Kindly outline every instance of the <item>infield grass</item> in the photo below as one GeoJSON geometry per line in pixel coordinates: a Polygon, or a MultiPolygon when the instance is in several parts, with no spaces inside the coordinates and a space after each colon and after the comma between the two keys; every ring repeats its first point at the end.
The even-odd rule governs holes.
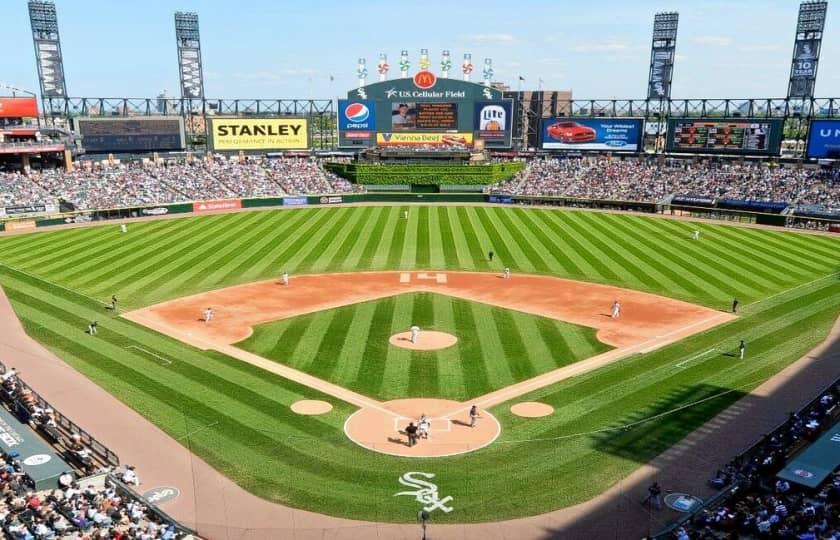
{"type": "MultiPolygon", "coordinates": [[[[409,470],[434,473],[441,495],[454,497],[452,514],[434,513],[434,522],[473,522],[534,514],[577,503],[598,494],[676,442],[821,341],[840,312],[840,241],[836,238],[619,215],[523,208],[411,207],[408,221],[401,218],[404,207],[367,207],[244,213],[131,224],[125,236],[113,225],[0,238],[0,280],[28,332],[74,367],[128,404],[246,489],[270,500],[315,511],[361,519],[412,522],[420,505],[411,497],[395,497],[398,477],[409,470]],[[371,453],[346,440],[341,427],[354,407],[234,359],[193,348],[106,312],[102,302],[116,293],[124,308],[276,275],[282,267],[293,272],[420,268],[420,260],[431,269],[497,270],[506,265],[518,272],[535,272],[622,285],[725,309],[736,295],[743,304],[739,319],[656,351],[635,356],[542,389],[521,399],[545,401],[555,407],[554,415],[529,421],[509,414],[509,402],[491,410],[502,424],[502,435],[495,444],[475,453],[444,459],[406,459],[371,453]],[[301,398],[326,399],[336,407],[318,418],[294,415],[287,406],[301,398]],[[741,363],[730,356],[741,337],[747,340],[747,359],[741,363]],[[94,339],[84,333],[88,320],[99,319],[100,334],[94,339]],[[693,228],[703,231],[699,243],[688,239],[693,228]],[[428,243],[418,239],[417,230],[428,230],[428,243]],[[485,259],[488,248],[498,255],[492,264],[485,259]]],[[[25,358],[3,359],[26,371],[25,358]]]]}
{"type": "Polygon", "coordinates": [[[457,400],[472,398],[609,350],[608,346],[597,340],[595,329],[434,293],[409,293],[383,299],[355,304],[267,323],[255,327],[252,337],[237,344],[241,348],[374,398],[384,400],[412,397],[430,397],[457,400]],[[415,324],[422,329],[448,332],[459,338],[455,346],[438,351],[412,351],[389,345],[390,335],[404,331],[415,324]]]}

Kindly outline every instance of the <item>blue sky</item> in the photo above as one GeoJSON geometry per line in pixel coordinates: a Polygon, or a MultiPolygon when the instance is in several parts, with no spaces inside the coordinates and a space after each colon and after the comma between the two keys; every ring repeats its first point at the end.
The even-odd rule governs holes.
{"type": "MultiPolygon", "coordinates": [[[[393,77],[400,50],[409,49],[414,71],[421,48],[429,48],[435,67],[442,49],[450,49],[456,66],[467,51],[478,68],[486,56],[493,59],[497,78],[516,88],[519,74],[525,78],[523,89],[535,88],[540,77],[545,89],[571,89],[575,98],[643,98],[646,89],[652,17],[658,11],[679,11],[680,19],[673,98],[782,97],[786,91],[798,4],[798,0],[686,1],[600,0],[596,2],[524,0],[442,1],[289,1],[147,0],[143,2],[79,0],[56,0],[69,94],[73,96],[152,97],[165,89],[170,96],[179,94],[173,18],[174,11],[197,11],[200,17],[206,96],[225,98],[331,98],[344,93],[356,84],[355,71],[358,57],[366,57],[373,82],[379,52],[388,52],[393,77]]],[[[38,91],[26,0],[3,0],[4,22],[0,42],[0,82],[38,91]]],[[[840,12],[840,1],[829,5],[816,96],[840,97],[840,12]]]]}

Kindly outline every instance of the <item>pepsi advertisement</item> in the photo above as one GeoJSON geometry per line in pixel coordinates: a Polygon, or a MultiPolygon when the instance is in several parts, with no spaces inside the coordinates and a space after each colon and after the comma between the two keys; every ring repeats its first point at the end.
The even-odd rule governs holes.
{"type": "Polygon", "coordinates": [[[375,131],[376,127],[375,106],[373,101],[365,100],[350,100],[338,99],[339,119],[339,131],[375,131]]]}
{"type": "Polygon", "coordinates": [[[840,159],[840,120],[813,120],[810,126],[807,150],[807,157],[815,159],[840,159]]]}
{"type": "Polygon", "coordinates": [[[643,120],[633,118],[623,119],[615,118],[549,118],[542,121],[542,148],[553,150],[576,150],[635,152],[640,152],[643,129],[643,120]]]}

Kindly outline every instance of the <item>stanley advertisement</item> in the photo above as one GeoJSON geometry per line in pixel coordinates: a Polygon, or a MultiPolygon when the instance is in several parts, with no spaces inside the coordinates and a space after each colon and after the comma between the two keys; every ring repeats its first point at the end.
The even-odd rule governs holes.
{"type": "Polygon", "coordinates": [[[272,118],[212,118],[210,124],[210,141],[213,151],[248,151],[257,150],[261,151],[305,149],[310,148],[309,129],[307,118],[274,117],[272,118]]]}

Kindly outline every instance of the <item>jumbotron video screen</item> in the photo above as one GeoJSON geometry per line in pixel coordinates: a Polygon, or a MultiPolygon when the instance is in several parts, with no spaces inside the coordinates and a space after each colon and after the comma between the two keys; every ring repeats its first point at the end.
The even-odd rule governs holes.
{"type": "Polygon", "coordinates": [[[669,151],[678,152],[752,154],[778,154],[779,144],[781,125],[778,120],[767,119],[758,121],[754,120],[702,120],[680,119],[670,121],[668,141],[669,151]]]}

